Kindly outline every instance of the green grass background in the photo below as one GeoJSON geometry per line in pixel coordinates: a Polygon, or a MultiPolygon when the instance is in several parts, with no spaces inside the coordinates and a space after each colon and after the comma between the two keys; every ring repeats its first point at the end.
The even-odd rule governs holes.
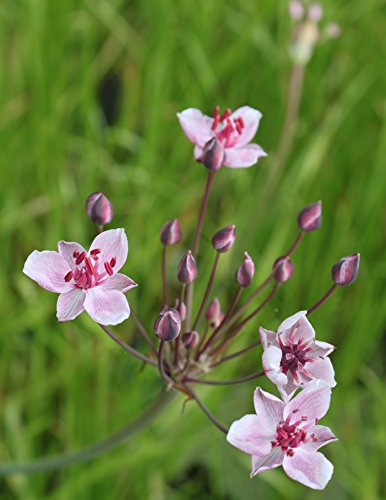
{"type": "MultiPolygon", "coordinates": [[[[29,476],[10,475],[0,480],[1,499],[236,499],[385,499],[386,413],[385,333],[386,123],[386,70],[386,12],[384,0],[324,1],[325,19],[340,22],[342,38],[319,45],[307,70],[294,149],[280,174],[275,176],[272,194],[264,197],[284,117],[291,64],[288,53],[291,26],[285,0],[2,0],[0,7],[0,45],[2,61],[0,76],[1,254],[0,281],[0,461],[26,461],[39,456],[73,450],[104,437],[141,413],[163,388],[158,376],[151,368],[141,371],[139,363],[120,351],[85,315],[63,326],[55,322],[55,296],[43,290],[21,273],[25,257],[34,249],[54,249],[59,238],[88,244],[95,232],[84,213],[84,200],[91,191],[103,190],[115,204],[113,227],[126,227],[131,252],[124,270],[141,285],[128,298],[150,330],[160,302],[160,263],[159,228],[165,220],[180,216],[186,238],[183,246],[171,252],[170,278],[175,285],[175,265],[191,239],[207,170],[192,161],[192,147],[181,132],[175,113],[189,106],[198,107],[209,113],[216,104],[235,108],[246,103],[261,110],[264,116],[256,140],[270,153],[268,158],[249,170],[221,169],[218,175],[202,237],[198,291],[202,290],[211,261],[210,237],[221,225],[236,223],[238,233],[236,246],[223,260],[215,292],[226,305],[234,289],[233,274],[246,249],[256,262],[256,283],[268,274],[273,259],[287,248],[296,233],[296,214],[302,206],[322,198],[325,216],[320,231],[307,236],[294,258],[296,274],[239,342],[241,346],[255,337],[258,324],[274,329],[283,318],[314,303],[330,285],[330,266],[340,257],[360,250],[362,257],[360,275],[354,286],[340,290],[312,318],[319,338],[339,346],[333,357],[338,384],[334,391],[331,409],[324,422],[332,427],[340,440],[324,450],[335,465],[334,477],[324,492],[313,492],[289,480],[280,469],[249,480],[249,457],[232,448],[192,402],[181,414],[182,398],[177,399],[154,424],[119,448],[84,464],[60,471],[29,476]],[[119,111],[112,128],[105,125],[98,96],[101,81],[113,73],[120,81],[119,111]]],[[[253,382],[230,388],[196,388],[208,406],[226,424],[252,410],[253,382]]],[[[260,366],[260,351],[213,372],[213,378],[229,378],[253,372],[260,366]]],[[[145,349],[130,320],[116,330],[140,349],[145,349]]]]}

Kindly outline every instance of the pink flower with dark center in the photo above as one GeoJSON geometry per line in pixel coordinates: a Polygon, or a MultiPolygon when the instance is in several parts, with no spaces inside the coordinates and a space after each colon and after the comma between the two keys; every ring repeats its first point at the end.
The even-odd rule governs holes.
{"type": "Polygon", "coordinates": [[[252,456],[252,466],[251,477],[262,472],[282,465],[287,475],[291,478],[313,489],[323,489],[331,478],[333,471],[333,466],[317,449],[337,439],[329,428],[318,424],[319,419],[325,415],[330,405],[331,391],[330,387],[322,380],[313,380],[300,393],[289,402],[286,403],[257,387],[254,396],[254,403],[256,414],[246,415],[231,425],[227,437],[229,443],[252,456]]]}
{"type": "Polygon", "coordinates": [[[306,311],[301,311],[286,319],[279,327],[277,333],[261,328],[259,329],[261,341],[264,351],[262,360],[265,373],[270,380],[277,385],[284,399],[290,398],[298,387],[304,385],[314,379],[323,379],[331,388],[336,385],[333,366],[328,356],[334,349],[333,345],[315,340],[315,332],[306,315],[306,311]]]}
{"type": "Polygon", "coordinates": [[[206,116],[200,110],[193,108],[189,108],[177,114],[182,128],[189,140],[195,145],[194,154],[196,160],[201,163],[205,145],[215,137],[224,148],[224,154],[223,165],[232,168],[240,168],[249,167],[257,163],[258,159],[267,155],[259,145],[250,143],[257,131],[262,114],[258,111],[248,106],[243,106],[232,113],[230,109],[226,109],[221,115],[218,105],[214,110],[213,117],[206,116]]]}
{"type": "Polygon", "coordinates": [[[60,241],[58,245],[58,251],[33,251],[26,260],[23,272],[45,289],[60,294],[57,303],[57,319],[62,322],[75,319],[79,314],[85,310],[95,322],[105,325],[114,325],[120,323],[129,317],[130,309],[124,293],[137,286],[135,282],[124,274],[118,273],[127,259],[128,247],[127,239],[124,229],[113,229],[101,233],[94,239],[88,252],[79,243],[60,241]]]}

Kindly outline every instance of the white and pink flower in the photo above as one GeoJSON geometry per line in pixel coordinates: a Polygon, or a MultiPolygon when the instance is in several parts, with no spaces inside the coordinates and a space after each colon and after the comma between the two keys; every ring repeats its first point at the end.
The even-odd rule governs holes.
{"type": "Polygon", "coordinates": [[[205,145],[215,137],[224,148],[224,154],[223,165],[232,168],[242,168],[249,167],[257,163],[259,158],[268,156],[265,152],[259,145],[250,143],[257,131],[262,114],[259,111],[248,106],[242,106],[232,113],[230,109],[226,109],[220,116],[219,107],[216,107],[212,117],[204,115],[200,110],[193,108],[189,108],[177,114],[182,128],[188,139],[195,145],[194,154],[196,160],[201,161],[205,145]]]}
{"type": "Polygon", "coordinates": [[[259,329],[261,341],[264,351],[262,361],[265,374],[278,388],[284,398],[289,398],[293,395],[297,388],[302,386],[314,379],[323,379],[331,388],[336,385],[333,367],[328,355],[334,350],[334,346],[328,343],[315,340],[315,332],[306,315],[307,311],[301,311],[286,319],[280,326],[277,332],[270,331],[263,328],[259,329]]]}
{"type": "Polygon", "coordinates": [[[105,325],[114,325],[122,322],[130,316],[130,309],[124,293],[137,286],[135,282],[125,275],[118,272],[122,267],[127,259],[128,243],[124,229],[112,229],[99,234],[92,243],[88,253],[79,243],[60,241],[58,245],[58,251],[33,251],[26,260],[23,272],[45,289],[60,294],[57,303],[57,319],[62,322],[75,319],[79,314],[85,310],[95,322],[105,325]]]}
{"type": "Polygon", "coordinates": [[[332,476],[333,466],[317,449],[337,439],[329,428],[318,424],[319,419],[325,415],[330,405],[331,389],[324,381],[316,380],[311,382],[295,397],[290,402],[286,403],[257,387],[254,396],[254,403],[256,414],[246,415],[231,425],[227,437],[229,443],[252,456],[252,468],[251,477],[264,471],[281,466],[289,477],[313,489],[324,489],[332,476]]]}

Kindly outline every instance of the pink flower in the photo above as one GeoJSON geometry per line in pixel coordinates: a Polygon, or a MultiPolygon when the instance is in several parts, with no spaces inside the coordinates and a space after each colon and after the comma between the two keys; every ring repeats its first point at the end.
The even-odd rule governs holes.
{"type": "Polygon", "coordinates": [[[182,128],[189,140],[195,145],[194,154],[196,160],[201,161],[205,145],[214,137],[221,143],[224,149],[224,156],[223,165],[233,168],[238,168],[249,167],[255,164],[260,157],[266,157],[267,155],[259,145],[250,143],[257,131],[262,114],[258,111],[248,106],[243,106],[232,113],[228,108],[221,116],[219,112],[219,107],[215,107],[213,117],[205,116],[200,110],[193,108],[189,108],[177,114],[182,128]]]}
{"type": "Polygon", "coordinates": [[[252,468],[251,477],[266,470],[283,465],[284,470],[289,477],[313,489],[323,489],[331,478],[333,471],[333,466],[317,449],[337,439],[329,428],[318,424],[319,419],[325,415],[330,405],[331,389],[324,381],[318,380],[309,383],[295,398],[286,403],[257,387],[254,396],[254,403],[256,415],[246,415],[231,425],[227,437],[229,443],[252,456],[252,468]]]}
{"type": "Polygon", "coordinates": [[[298,387],[314,379],[321,379],[327,382],[330,387],[334,387],[336,383],[334,379],[334,371],[331,361],[327,356],[334,350],[334,346],[325,342],[316,341],[314,330],[306,315],[306,311],[301,311],[286,319],[279,327],[277,333],[261,328],[259,329],[261,341],[264,349],[262,361],[264,370],[267,377],[278,386],[279,390],[284,398],[290,398],[298,387]]]}
{"type": "Polygon", "coordinates": [[[95,322],[105,325],[114,325],[120,323],[129,317],[130,309],[124,294],[132,288],[137,286],[135,282],[125,275],[117,272],[122,268],[127,258],[128,248],[127,238],[124,229],[113,229],[101,233],[94,239],[88,252],[78,243],[61,241],[58,244],[58,251],[33,251],[26,260],[23,272],[45,289],[60,294],[57,303],[57,317],[59,321],[67,321],[75,319],[84,309],[95,322]]]}

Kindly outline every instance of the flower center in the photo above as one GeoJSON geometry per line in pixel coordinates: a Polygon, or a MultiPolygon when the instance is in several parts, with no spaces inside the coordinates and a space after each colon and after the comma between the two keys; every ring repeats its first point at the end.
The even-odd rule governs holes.
{"type": "Polygon", "coordinates": [[[218,105],[214,110],[213,117],[214,120],[212,126],[212,130],[215,134],[218,140],[222,143],[225,148],[229,148],[234,146],[237,141],[238,137],[242,133],[245,126],[244,122],[242,117],[230,118],[232,112],[228,107],[220,116],[220,109],[218,105]]]}
{"type": "Polygon", "coordinates": [[[317,439],[313,432],[311,435],[307,436],[307,427],[310,426],[304,423],[307,421],[307,416],[303,416],[298,420],[291,424],[290,421],[292,416],[288,416],[286,420],[278,424],[276,431],[276,440],[272,442],[272,447],[281,447],[282,451],[291,457],[295,454],[294,449],[303,444],[311,441],[315,442],[317,439]]]}
{"type": "Polygon", "coordinates": [[[295,325],[288,339],[283,343],[279,335],[279,344],[282,351],[282,358],[280,364],[282,370],[285,375],[289,370],[296,381],[297,379],[297,371],[304,371],[304,365],[313,360],[307,355],[312,349],[309,342],[306,342],[301,338],[294,343],[294,335],[299,325],[295,325]]]}
{"type": "Polygon", "coordinates": [[[75,288],[88,289],[102,284],[108,276],[112,276],[114,272],[113,269],[116,264],[116,257],[113,257],[110,261],[106,261],[102,264],[104,269],[100,273],[98,269],[100,268],[99,255],[101,253],[101,249],[93,249],[88,256],[86,252],[81,252],[77,250],[73,251],[74,269],[68,272],[64,277],[64,281],[68,283],[72,281],[75,288]]]}

